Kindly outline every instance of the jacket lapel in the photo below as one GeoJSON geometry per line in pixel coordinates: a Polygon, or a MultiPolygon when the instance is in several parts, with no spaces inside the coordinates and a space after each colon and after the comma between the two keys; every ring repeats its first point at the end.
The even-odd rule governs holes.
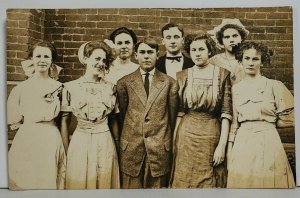
{"type": "Polygon", "coordinates": [[[130,85],[132,89],[136,94],[144,106],[146,106],[147,99],[147,95],[146,94],[142,77],[140,71],[140,69],[137,69],[133,74],[132,79],[131,77],[130,85]]]}
{"type": "Polygon", "coordinates": [[[162,75],[158,70],[155,70],[155,72],[152,80],[150,89],[148,99],[146,104],[146,108],[145,113],[147,113],[155,100],[158,96],[159,94],[165,86],[165,80],[162,75]]]}

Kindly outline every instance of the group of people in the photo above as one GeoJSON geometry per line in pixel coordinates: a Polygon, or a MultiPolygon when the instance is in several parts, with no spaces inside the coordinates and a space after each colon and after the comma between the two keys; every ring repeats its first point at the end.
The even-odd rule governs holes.
{"type": "Polygon", "coordinates": [[[162,43],[166,49],[166,54],[159,57],[159,44],[151,37],[145,37],[139,40],[133,31],[125,27],[117,28],[105,41],[91,41],[83,44],[78,51],[79,61],[86,67],[85,74],[78,79],[63,84],[55,80],[59,70],[54,63],[57,55],[54,46],[45,40],[34,45],[29,54],[31,66],[23,69],[31,68],[30,77],[13,88],[8,99],[8,123],[13,130],[18,129],[9,152],[9,189],[88,189],[111,188],[242,188],[293,188],[296,184],[276,127],[289,127],[294,125],[294,109],[293,96],[283,83],[261,76],[260,68],[269,65],[272,53],[264,44],[245,40],[249,33],[238,19],[223,19],[222,23],[209,33],[201,32],[185,36],[182,28],[174,23],[167,24],[161,29],[162,43]],[[73,134],[68,133],[71,114],[77,118],[77,126],[73,134]],[[223,47],[223,52],[218,54],[217,45],[223,47]],[[138,64],[131,62],[133,54],[138,64]]]}

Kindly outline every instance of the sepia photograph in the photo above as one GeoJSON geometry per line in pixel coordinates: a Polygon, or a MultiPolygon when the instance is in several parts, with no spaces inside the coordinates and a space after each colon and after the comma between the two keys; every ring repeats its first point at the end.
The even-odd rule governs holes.
{"type": "Polygon", "coordinates": [[[296,187],[296,167],[294,101],[294,76],[293,11],[291,6],[270,7],[192,8],[113,8],[61,9],[11,8],[6,10],[6,40],[7,110],[8,186],[10,190],[56,189],[184,189],[217,188],[240,189],[283,189],[296,187]]]}
{"type": "MultiPolygon", "coordinates": [[[[266,6],[216,7],[197,6],[181,8],[171,5],[160,8],[153,6],[137,8],[122,8],[121,4],[107,8],[99,6],[83,6],[77,9],[68,6],[64,8],[29,6],[15,8],[11,7],[5,10],[5,94],[2,98],[6,101],[5,141],[8,164],[8,190],[69,189],[139,189],[145,197],[151,197],[149,189],[164,190],[187,189],[191,196],[195,194],[193,190],[206,188],[239,189],[283,189],[296,187],[296,164],[295,109],[294,98],[296,86],[294,82],[295,54],[295,8],[288,5],[279,6],[270,3],[266,6]]],[[[110,195],[117,191],[109,191],[110,195]]]]}

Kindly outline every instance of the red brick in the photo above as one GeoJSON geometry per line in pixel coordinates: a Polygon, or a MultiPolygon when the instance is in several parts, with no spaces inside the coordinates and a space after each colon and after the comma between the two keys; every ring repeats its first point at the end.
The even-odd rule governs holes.
{"type": "Polygon", "coordinates": [[[58,15],[77,15],[78,13],[78,9],[58,9],[57,12],[58,15]]]}
{"type": "Polygon", "coordinates": [[[60,27],[59,28],[57,27],[48,27],[50,28],[46,27],[45,30],[47,34],[63,34],[64,32],[64,28],[60,27]]]}
{"type": "Polygon", "coordinates": [[[17,81],[23,81],[27,78],[25,74],[8,74],[7,76],[7,80],[12,81],[12,80],[17,81]]]}
{"type": "Polygon", "coordinates": [[[289,14],[287,13],[268,13],[267,15],[267,19],[288,19],[289,18],[289,14]]]}
{"type": "Polygon", "coordinates": [[[82,42],[75,42],[71,41],[71,42],[66,41],[64,42],[65,44],[65,48],[77,48],[77,49],[81,46],[82,42]]]}
{"type": "Polygon", "coordinates": [[[12,50],[6,50],[6,56],[12,58],[17,58],[17,51],[16,50],[10,51],[12,50]]]}
{"type": "Polygon", "coordinates": [[[276,20],[276,26],[289,26],[289,27],[293,26],[293,21],[291,20],[276,20]]]}
{"type": "Polygon", "coordinates": [[[95,22],[102,21],[107,21],[109,15],[87,15],[87,21],[97,21],[95,22]]]}
{"type": "Polygon", "coordinates": [[[279,40],[293,40],[293,34],[284,34],[282,35],[276,35],[275,34],[274,39],[279,40]]]}
{"type": "Polygon", "coordinates": [[[182,17],[202,17],[202,12],[198,10],[182,10],[182,17]]]}
{"type": "Polygon", "coordinates": [[[27,51],[28,49],[28,45],[22,44],[8,44],[7,46],[7,50],[14,50],[23,51],[27,51]]]}
{"type": "Polygon", "coordinates": [[[6,23],[6,27],[8,27],[17,28],[19,25],[19,21],[17,20],[8,20],[6,23]]]}
{"type": "Polygon", "coordinates": [[[266,29],[261,27],[248,27],[248,29],[250,32],[251,33],[266,33],[266,29]]]}
{"type": "Polygon", "coordinates": [[[275,50],[274,48],[274,53],[277,54],[291,54],[292,55],[293,54],[293,50],[290,48],[276,48],[275,50]]]}
{"type": "Polygon", "coordinates": [[[14,9],[7,9],[6,12],[9,13],[30,13],[30,9],[16,9],[12,8],[14,9]]]}
{"type": "Polygon", "coordinates": [[[284,27],[267,27],[266,30],[267,33],[287,33],[287,29],[284,27]]]}
{"type": "Polygon", "coordinates": [[[17,42],[20,43],[30,43],[31,40],[29,36],[18,36],[17,38],[17,42]]]}
{"type": "Polygon", "coordinates": [[[174,17],[170,17],[170,22],[173,22],[177,24],[192,24],[193,19],[191,17],[183,18],[179,17],[181,18],[176,17],[172,18],[174,17]]]}
{"type": "Polygon", "coordinates": [[[15,66],[8,66],[11,64],[7,63],[8,65],[6,69],[7,73],[15,73],[16,69],[15,71],[15,66]]]}
{"type": "Polygon", "coordinates": [[[66,34],[85,34],[85,29],[81,28],[65,28],[64,31],[66,34]]]}
{"type": "Polygon", "coordinates": [[[275,24],[276,24],[274,20],[254,20],[253,23],[254,26],[275,26],[275,24]]]}
{"type": "Polygon", "coordinates": [[[164,10],[166,11],[161,11],[161,12],[160,16],[164,16],[175,17],[181,17],[181,15],[182,11],[176,10],[164,10]]]}
{"type": "Polygon", "coordinates": [[[128,23],[120,22],[112,22],[114,23],[110,22],[97,22],[97,28],[118,28],[124,26],[128,25],[126,24],[128,23]]]}
{"type": "Polygon", "coordinates": [[[155,29],[153,30],[159,29],[159,24],[155,23],[140,23],[139,26],[139,28],[144,29],[148,29],[152,30],[155,29]]]}
{"type": "Polygon", "coordinates": [[[86,67],[85,66],[78,62],[79,63],[74,63],[73,68],[76,69],[84,69],[85,71],[86,67]]]}
{"type": "Polygon", "coordinates": [[[17,57],[23,59],[27,59],[28,55],[28,52],[17,51],[17,57]]]}
{"type": "Polygon", "coordinates": [[[140,15],[140,10],[138,9],[134,9],[136,8],[130,9],[126,8],[124,9],[120,9],[119,12],[120,15],[132,15],[130,16],[135,15],[140,15]]]}
{"type": "Polygon", "coordinates": [[[292,12],[292,7],[291,6],[287,6],[285,7],[278,7],[277,10],[279,12],[292,12]]]}
{"type": "MultiPolygon", "coordinates": [[[[51,34],[51,40],[55,41],[56,40],[60,40],[58,41],[62,40],[63,36],[62,34],[51,34]]],[[[46,29],[46,31],[47,31],[47,30],[46,29]]]]}
{"type": "Polygon", "coordinates": [[[91,35],[101,35],[106,34],[106,30],[100,29],[86,29],[86,33],[88,36],[91,35]]]}
{"type": "Polygon", "coordinates": [[[119,14],[119,9],[110,9],[104,8],[106,9],[98,9],[98,14],[119,14]]]}
{"type": "Polygon", "coordinates": [[[17,43],[18,41],[18,36],[7,35],[6,38],[6,42],[9,43],[17,43]]]}
{"type": "Polygon", "coordinates": [[[45,19],[46,21],[49,20],[55,20],[62,21],[66,20],[66,16],[64,15],[46,15],[45,19]]]}
{"type": "Polygon", "coordinates": [[[87,21],[87,16],[85,15],[66,15],[66,20],[69,21],[87,21]]]}
{"type": "Polygon", "coordinates": [[[246,18],[249,19],[266,19],[267,18],[267,14],[266,13],[262,13],[254,12],[252,13],[246,13],[246,18]]]}
{"type": "Polygon", "coordinates": [[[277,10],[277,8],[275,7],[263,7],[259,8],[254,9],[258,12],[276,12],[277,10]]]}
{"type": "Polygon", "coordinates": [[[224,18],[224,12],[204,12],[203,14],[203,18],[214,18],[212,19],[220,18],[224,18]]]}
{"type": "Polygon", "coordinates": [[[72,40],[75,41],[82,41],[83,40],[83,36],[81,35],[73,35],[73,36],[72,40]]]}
{"type": "Polygon", "coordinates": [[[81,40],[86,41],[93,41],[100,40],[104,40],[103,35],[104,34],[97,34],[93,35],[87,34],[88,35],[83,35],[83,39],[81,40]]]}
{"type": "Polygon", "coordinates": [[[77,27],[84,28],[96,28],[97,27],[97,23],[95,22],[77,22],[77,27]]]}
{"type": "Polygon", "coordinates": [[[155,16],[160,13],[159,12],[157,9],[151,9],[147,8],[149,9],[140,9],[140,15],[146,15],[155,16]]]}
{"type": "Polygon", "coordinates": [[[30,15],[30,13],[12,13],[14,12],[10,13],[11,12],[7,13],[7,20],[24,20],[29,19],[30,15]]]}
{"type": "Polygon", "coordinates": [[[98,10],[96,9],[79,9],[77,10],[79,14],[97,14],[98,12],[98,10]]]}
{"type": "Polygon", "coordinates": [[[112,21],[115,22],[113,21],[124,22],[128,22],[128,16],[116,15],[108,15],[108,21],[112,21]]]}
{"type": "Polygon", "coordinates": [[[17,35],[24,36],[28,36],[29,34],[28,30],[26,29],[9,28],[6,29],[7,35],[12,35],[19,36],[17,35]]]}
{"type": "MultiPolygon", "coordinates": [[[[64,69],[63,72],[64,75],[83,75],[84,74],[84,70],[82,69],[64,69]]],[[[77,60],[78,62],[78,59],[77,60]]]]}
{"type": "Polygon", "coordinates": [[[16,69],[16,73],[19,74],[24,74],[24,71],[22,67],[20,66],[18,66],[14,69],[16,69]]]}
{"type": "Polygon", "coordinates": [[[66,35],[62,35],[62,39],[58,39],[61,40],[68,41],[72,41],[72,35],[68,34],[64,34],[66,35]]]}

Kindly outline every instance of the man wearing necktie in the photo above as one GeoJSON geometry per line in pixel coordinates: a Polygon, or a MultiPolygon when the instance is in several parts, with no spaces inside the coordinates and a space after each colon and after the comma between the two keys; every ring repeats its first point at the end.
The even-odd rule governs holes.
{"type": "Polygon", "coordinates": [[[162,72],[170,76],[175,79],[176,79],[176,73],[184,69],[191,68],[194,64],[191,59],[184,55],[181,50],[183,46],[184,40],[184,32],[182,28],[177,25],[173,23],[168,23],[161,29],[162,39],[162,44],[165,46],[166,50],[166,54],[160,57],[157,62],[156,64],[156,68],[162,72]]]}
{"type": "Polygon", "coordinates": [[[145,37],[135,45],[135,56],[140,66],[136,71],[120,79],[117,83],[117,89],[122,129],[120,141],[120,155],[121,179],[123,188],[160,188],[168,186],[168,178],[171,168],[172,159],[171,155],[172,137],[176,119],[177,109],[177,94],[178,88],[175,80],[155,69],[158,51],[158,45],[154,39],[150,37],[145,37]]]}

